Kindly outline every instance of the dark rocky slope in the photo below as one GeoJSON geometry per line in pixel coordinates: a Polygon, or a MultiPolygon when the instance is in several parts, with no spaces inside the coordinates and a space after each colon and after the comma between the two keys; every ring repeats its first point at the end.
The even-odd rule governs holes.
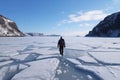
{"type": "Polygon", "coordinates": [[[85,36],[90,37],[120,37],[120,12],[118,12],[113,14],[112,14],[104,18],[104,20],[99,23],[99,24],[94,27],[92,31],[91,31],[85,36]]]}
{"type": "Polygon", "coordinates": [[[0,16],[0,37],[21,37],[26,35],[20,31],[17,26],[15,22],[1,15],[0,16]]]}

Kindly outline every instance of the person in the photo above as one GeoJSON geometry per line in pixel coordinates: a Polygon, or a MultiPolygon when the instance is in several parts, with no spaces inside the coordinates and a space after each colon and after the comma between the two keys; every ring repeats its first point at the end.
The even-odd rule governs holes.
{"type": "Polygon", "coordinates": [[[61,36],[58,42],[58,45],[57,45],[59,49],[60,55],[64,56],[63,55],[65,44],[65,42],[63,38],[61,36]]]}

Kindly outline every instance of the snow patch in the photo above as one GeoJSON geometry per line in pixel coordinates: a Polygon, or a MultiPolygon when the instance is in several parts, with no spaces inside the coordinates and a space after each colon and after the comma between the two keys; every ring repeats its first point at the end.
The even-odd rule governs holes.
{"type": "Polygon", "coordinates": [[[93,57],[100,61],[104,63],[116,64],[120,64],[120,52],[89,52],[93,57]]]}
{"type": "Polygon", "coordinates": [[[83,57],[79,57],[76,59],[81,60],[87,63],[96,63],[98,62],[91,57],[89,56],[81,56],[83,57]]]}
{"type": "Polygon", "coordinates": [[[55,75],[55,69],[56,69],[59,62],[59,60],[55,58],[53,59],[48,59],[37,61],[31,62],[29,63],[30,67],[26,69],[23,71],[22,71],[14,76],[12,79],[13,80],[53,80],[53,79],[55,75]]]}

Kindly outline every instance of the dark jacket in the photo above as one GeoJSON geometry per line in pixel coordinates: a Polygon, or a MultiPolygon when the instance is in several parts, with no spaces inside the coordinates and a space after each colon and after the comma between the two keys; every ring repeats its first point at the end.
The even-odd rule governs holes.
{"type": "Polygon", "coordinates": [[[56,46],[61,47],[65,47],[65,43],[64,39],[60,38],[59,42],[58,40],[58,45],[56,46]]]}

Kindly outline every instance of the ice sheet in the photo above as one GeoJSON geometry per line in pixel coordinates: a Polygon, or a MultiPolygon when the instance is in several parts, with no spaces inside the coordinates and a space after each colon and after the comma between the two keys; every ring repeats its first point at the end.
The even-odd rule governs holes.
{"type": "Polygon", "coordinates": [[[120,38],[94,38],[74,37],[62,37],[64,38],[66,43],[66,47],[64,51],[64,55],[62,59],[60,55],[57,46],[57,44],[59,37],[23,37],[19,38],[15,37],[8,37],[10,38],[1,37],[0,40],[0,80],[34,80],[32,79],[37,80],[43,79],[48,80],[55,80],[59,79],[63,80],[68,79],[68,78],[64,76],[63,78],[59,77],[62,76],[61,73],[62,70],[62,73],[67,73],[67,71],[68,71],[72,72],[65,75],[69,74],[72,78],[80,80],[80,79],[85,79],[85,77],[92,80],[97,80],[101,78],[105,80],[120,80],[120,57],[120,38]],[[77,72],[77,75],[73,75],[72,73],[76,73],[77,72]],[[81,78],[78,74],[78,73],[81,74],[81,78]],[[74,72],[74,68],[75,70],[76,72],[74,72]],[[57,77],[56,79],[56,75],[57,73],[57,77]],[[57,64],[60,63],[61,65],[57,64]],[[92,75],[96,74],[95,75],[95,76],[92,75]],[[62,67],[63,71],[61,68],[62,67]],[[69,67],[71,68],[66,68],[69,67]],[[71,69],[73,70],[68,70],[71,69]]]}

